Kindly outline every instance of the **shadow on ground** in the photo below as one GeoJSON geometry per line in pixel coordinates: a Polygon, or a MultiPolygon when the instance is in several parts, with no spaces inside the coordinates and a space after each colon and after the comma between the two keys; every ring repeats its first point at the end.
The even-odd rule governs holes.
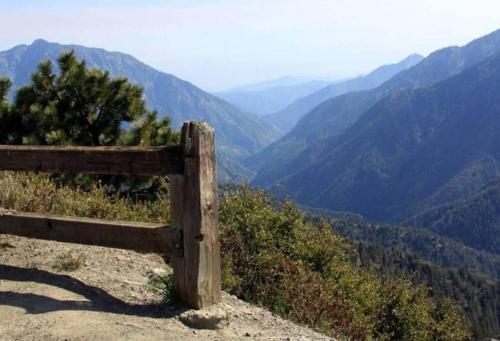
{"type": "Polygon", "coordinates": [[[13,306],[25,309],[26,313],[33,314],[39,314],[57,311],[92,311],[113,313],[144,317],[163,318],[167,318],[177,316],[189,308],[182,306],[168,306],[160,303],[140,305],[142,304],[129,304],[111,295],[102,289],[88,285],[79,280],[67,275],[55,274],[44,270],[23,268],[5,265],[0,265],[0,280],[5,280],[23,282],[33,282],[57,287],[77,294],[85,297],[89,301],[60,300],[45,296],[27,293],[22,293],[0,290],[0,305],[4,305],[13,306]]]}

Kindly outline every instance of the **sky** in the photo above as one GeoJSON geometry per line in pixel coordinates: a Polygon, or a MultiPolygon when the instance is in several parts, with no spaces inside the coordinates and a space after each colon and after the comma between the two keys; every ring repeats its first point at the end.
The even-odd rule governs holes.
{"type": "Polygon", "coordinates": [[[5,50],[19,44],[29,44],[37,38],[55,42],[79,44],[127,53],[156,68],[187,80],[209,91],[218,91],[245,84],[291,75],[323,79],[340,79],[366,73],[379,65],[396,62],[413,53],[427,54],[445,46],[460,45],[500,28],[500,0],[236,0],[124,0],[118,1],[106,0],[54,1],[34,0],[22,1],[0,0],[0,50],[5,50]]]}

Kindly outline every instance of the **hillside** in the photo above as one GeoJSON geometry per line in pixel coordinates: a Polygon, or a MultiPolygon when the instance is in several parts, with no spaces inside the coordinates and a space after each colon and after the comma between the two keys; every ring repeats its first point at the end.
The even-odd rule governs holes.
{"type": "Polygon", "coordinates": [[[362,263],[373,270],[394,276],[411,278],[413,282],[428,285],[434,297],[451,297],[463,307],[468,320],[477,340],[500,336],[500,302],[497,298],[500,293],[500,256],[494,254],[476,250],[450,238],[435,233],[423,228],[411,228],[393,225],[340,219],[333,221],[333,230],[355,242],[362,263]]]}
{"type": "Polygon", "coordinates": [[[232,180],[231,174],[237,174],[241,177],[249,172],[239,165],[240,159],[258,151],[271,142],[277,136],[276,132],[261,120],[249,114],[243,112],[230,104],[198,88],[192,84],[169,74],[158,71],[131,56],[117,52],[109,52],[105,50],[75,45],[63,45],[42,40],[36,40],[32,45],[20,45],[0,53],[0,76],[5,76],[11,79],[15,89],[30,82],[30,76],[40,61],[48,59],[55,61],[61,51],[74,50],[78,58],[85,59],[88,67],[101,69],[109,71],[112,76],[120,76],[128,78],[132,83],[138,84],[144,89],[145,99],[150,108],[158,111],[160,117],[169,116],[175,129],[179,129],[182,123],[187,120],[201,120],[209,122],[217,131],[217,144],[220,160],[221,180],[232,180]]]}
{"type": "Polygon", "coordinates": [[[352,126],[335,138],[323,141],[321,148],[310,148],[307,155],[297,158],[290,166],[297,171],[280,181],[292,197],[309,206],[359,213],[370,219],[390,220],[403,219],[419,206],[440,204],[472,193],[500,175],[500,109],[497,93],[500,89],[500,53],[466,70],[458,75],[429,87],[395,92],[372,107],[352,126]]]}
{"type": "Polygon", "coordinates": [[[497,339],[500,335],[500,302],[497,298],[500,294],[500,281],[492,279],[471,269],[444,267],[438,266],[415,255],[407,252],[397,247],[386,248],[380,244],[376,245],[362,242],[357,245],[363,265],[382,274],[410,278],[414,284],[429,286],[431,295],[436,298],[447,297],[458,303],[462,307],[473,335],[473,340],[482,340],[497,339]]]}
{"type": "MultiPolygon", "coordinates": [[[[252,190],[247,186],[237,186],[222,192],[218,205],[221,254],[222,286],[225,291],[243,300],[266,308],[282,317],[340,339],[388,339],[396,332],[403,339],[466,340],[469,327],[463,324],[464,316],[460,308],[441,297],[432,298],[426,288],[412,285],[408,280],[394,276],[382,276],[361,265],[356,251],[348,240],[331,231],[331,226],[325,221],[313,222],[291,202],[276,202],[262,191],[252,190]],[[406,307],[395,314],[394,306],[406,307]]],[[[114,314],[131,315],[139,319],[126,319],[127,326],[146,318],[154,330],[152,335],[168,334],[169,326],[178,327],[180,322],[194,321],[174,310],[172,318],[164,318],[164,327],[156,328],[157,314],[170,315],[175,297],[173,277],[158,268],[169,270],[158,256],[146,255],[140,256],[132,252],[63,244],[0,236],[0,266],[1,314],[17,314],[6,335],[23,335],[40,332],[14,321],[23,312],[12,307],[21,307],[36,314],[27,320],[35,326],[58,319],[59,323],[71,325],[71,314],[64,314],[68,310],[80,310],[85,326],[99,323],[111,333],[120,331],[123,325],[118,324],[114,314]],[[33,297],[22,294],[34,291],[33,297]],[[71,292],[60,291],[58,286],[71,292]]],[[[120,220],[169,223],[169,193],[167,181],[162,181],[153,198],[143,200],[124,196],[98,184],[88,191],[58,183],[47,175],[26,174],[3,172],[0,176],[0,206],[5,210],[120,220]]],[[[231,331],[238,338],[247,332],[258,339],[266,339],[280,333],[284,336],[300,335],[301,331],[283,324],[275,317],[249,306],[232,314],[233,308],[243,306],[225,295],[222,308],[233,316],[228,327],[217,332],[223,339],[231,331]],[[247,329],[248,323],[256,320],[255,333],[247,329]]],[[[216,336],[216,332],[200,332],[200,338],[216,336]]],[[[303,328],[303,336],[316,335],[303,328]]],[[[72,329],[63,327],[62,333],[72,329]]],[[[7,329],[2,324],[0,333],[7,329]]]]}
{"type": "Polygon", "coordinates": [[[14,237],[3,238],[0,250],[0,340],[118,340],[122,339],[145,340],[175,339],[190,340],[279,339],[295,339],[304,337],[311,340],[330,340],[330,338],[285,320],[261,308],[244,302],[227,294],[223,294],[223,302],[210,312],[197,313],[181,305],[169,305],[162,303],[162,289],[155,284],[162,275],[171,271],[160,257],[155,255],[143,255],[128,251],[45,241],[14,237]],[[72,254],[80,255],[82,263],[76,270],[60,269],[60,265],[72,254]],[[221,318],[220,322],[203,327],[204,321],[218,321],[213,318],[221,318]],[[197,322],[191,316],[201,316],[197,322]]]}
{"type": "Polygon", "coordinates": [[[286,107],[300,97],[306,96],[314,92],[327,86],[330,82],[319,80],[305,80],[300,84],[274,85],[262,89],[263,86],[259,87],[247,87],[215,93],[215,95],[240,108],[245,111],[261,116],[278,111],[286,107]]]}
{"type": "Polygon", "coordinates": [[[400,73],[388,81],[375,89],[348,93],[334,98],[324,102],[302,118],[290,132],[254,156],[248,159],[245,163],[252,164],[259,171],[253,183],[260,186],[267,186],[291,175],[291,165],[294,159],[302,161],[301,168],[309,164],[314,160],[309,160],[307,155],[303,153],[307,148],[314,150],[322,150],[325,145],[332,146],[332,141],[327,142],[323,140],[333,138],[341,133],[353,124],[371,107],[380,100],[392,93],[403,89],[427,86],[453,76],[474,65],[500,52],[500,29],[488,35],[475,40],[462,47],[450,47],[439,50],[431,54],[421,62],[409,69],[400,73]]]}
{"type": "Polygon", "coordinates": [[[500,179],[496,179],[485,186],[477,192],[473,194],[449,203],[436,207],[431,208],[415,215],[405,222],[418,227],[423,227],[458,240],[472,247],[500,254],[500,179]]]}
{"type": "Polygon", "coordinates": [[[324,87],[317,91],[311,94],[298,99],[285,108],[274,113],[270,114],[265,117],[266,121],[273,125],[283,133],[290,131],[301,118],[315,107],[328,99],[353,91],[359,91],[376,87],[388,80],[398,73],[411,67],[421,61],[423,57],[417,54],[413,54],[397,63],[384,65],[377,68],[366,75],[343,81],[324,87]]]}
{"type": "Polygon", "coordinates": [[[354,241],[359,241],[371,246],[377,245],[386,250],[396,248],[407,254],[412,254],[423,262],[428,262],[444,268],[452,268],[464,271],[473,271],[493,280],[500,280],[500,255],[478,250],[450,237],[444,236],[423,227],[414,227],[368,222],[362,220],[344,219],[334,219],[332,223],[334,231],[354,241]]]}
{"type": "Polygon", "coordinates": [[[463,307],[469,324],[474,333],[474,339],[480,340],[500,335],[500,303],[497,298],[500,293],[499,268],[500,256],[489,253],[477,251],[451,239],[436,234],[424,229],[409,228],[401,226],[341,219],[337,219],[332,222],[334,231],[351,239],[356,246],[361,264],[379,273],[393,276],[410,278],[415,284],[425,284],[429,287],[433,296],[437,298],[448,297],[452,298],[463,307]]]}

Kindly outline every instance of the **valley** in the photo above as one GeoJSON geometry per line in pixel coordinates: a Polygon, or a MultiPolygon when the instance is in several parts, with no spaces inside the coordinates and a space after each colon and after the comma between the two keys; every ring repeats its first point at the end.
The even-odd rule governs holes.
{"type": "MultiPolygon", "coordinates": [[[[150,66],[130,55],[82,45],[61,44],[40,39],[0,52],[0,138],[2,144],[79,145],[91,140],[93,146],[163,146],[178,142],[178,131],[184,121],[206,121],[215,131],[222,242],[222,275],[224,290],[239,298],[268,309],[280,316],[335,338],[413,340],[411,332],[423,339],[455,340],[477,339],[500,338],[500,29],[464,44],[440,48],[426,55],[411,54],[395,63],[382,64],[366,74],[339,79],[288,76],[234,87],[225,91],[208,91],[178,77],[150,66]],[[108,114],[109,124],[99,126],[95,123],[108,114]],[[104,110],[109,106],[122,111],[104,110]]],[[[120,177],[44,177],[34,173],[17,177],[3,172],[0,176],[0,207],[12,209],[115,217],[110,210],[117,205],[124,216],[164,222],[171,217],[156,206],[169,201],[169,178],[135,179],[120,177]],[[31,193],[28,184],[39,186],[31,193]]],[[[266,319],[254,324],[245,317],[235,317],[246,331],[230,326],[218,332],[199,331],[199,338],[284,335],[289,325],[277,317],[249,308],[249,313],[266,319]],[[257,331],[272,326],[268,332],[257,331]]],[[[11,248],[27,248],[26,256],[35,257],[35,251],[25,239],[0,239],[1,275],[9,275],[8,267],[21,267],[27,272],[30,265],[13,256],[11,248]]],[[[146,291],[147,274],[143,271],[135,280],[142,282],[140,302],[158,297],[146,291]]],[[[316,332],[290,324],[290,336],[320,337],[316,332]]],[[[193,334],[174,318],[168,322],[182,337],[193,334]]],[[[95,284],[89,263],[75,276],[95,284]]],[[[119,256],[95,249],[109,259],[122,258],[136,260],[143,256],[132,254],[119,256]]],[[[18,330],[0,331],[0,336],[27,337],[18,330]]],[[[244,303],[226,295],[225,302],[243,310],[244,303]]],[[[153,337],[169,332],[154,321],[150,325],[160,330],[153,337]]],[[[145,257],[149,267],[158,267],[159,260],[145,257]]],[[[20,305],[20,301],[4,296],[0,301],[20,305]]],[[[44,253],[50,253],[48,245],[40,243],[44,253]]],[[[51,271],[42,261],[39,271],[51,271]]],[[[107,289],[122,295],[114,284],[107,289]]],[[[103,266],[91,257],[91,266],[103,266]]],[[[69,246],[57,245],[58,253],[69,246]]],[[[30,323],[44,323],[34,317],[30,323]]],[[[15,290],[6,283],[5,291],[15,290]]],[[[60,332],[48,336],[66,335],[60,332]]]]}

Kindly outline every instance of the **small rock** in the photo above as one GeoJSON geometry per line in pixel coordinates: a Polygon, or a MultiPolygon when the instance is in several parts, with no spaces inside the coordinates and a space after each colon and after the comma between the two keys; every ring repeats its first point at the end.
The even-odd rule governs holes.
{"type": "Polygon", "coordinates": [[[209,329],[213,330],[218,329],[229,324],[230,315],[228,311],[218,306],[213,306],[206,309],[198,310],[192,310],[182,313],[179,317],[180,321],[186,325],[193,328],[200,329],[209,329]]]}
{"type": "Polygon", "coordinates": [[[160,268],[154,268],[147,273],[150,274],[151,274],[157,277],[163,277],[169,274],[170,272],[168,270],[160,268]]]}

